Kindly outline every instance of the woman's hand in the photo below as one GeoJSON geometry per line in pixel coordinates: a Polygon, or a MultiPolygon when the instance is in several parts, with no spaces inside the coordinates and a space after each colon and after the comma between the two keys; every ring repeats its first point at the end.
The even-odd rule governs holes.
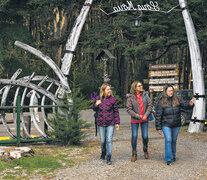
{"type": "Polygon", "coordinates": [[[162,134],[162,130],[157,130],[158,134],[162,135],[160,134],[162,134]]]}
{"type": "Polygon", "coordinates": [[[98,106],[101,102],[101,100],[97,100],[95,105],[98,106]]]}
{"type": "Polygon", "coordinates": [[[194,103],[194,98],[192,98],[189,103],[192,107],[194,103]]]}
{"type": "Polygon", "coordinates": [[[117,131],[118,129],[119,131],[119,124],[116,124],[115,126],[117,131]]]}
{"type": "Polygon", "coordinates": [[[148,120],[147,119],[147,116],[144,115],[142,119],[144,121],[148,120]]]}

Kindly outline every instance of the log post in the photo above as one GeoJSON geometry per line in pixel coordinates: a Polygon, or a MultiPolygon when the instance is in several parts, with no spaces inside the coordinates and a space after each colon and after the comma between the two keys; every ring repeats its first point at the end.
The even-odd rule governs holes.
{"type": "Polygon", "coordinates": [[[91,3],[92,5],[93,0],[86,0],[82,8],[80,13],[77,18],[74,24],[71,32],[69,36],[65,46],[64,55],[62,59],[61,58],[62,63],[61,70],[65,75],[68,75],[70,70],[70,67],[72,62],[73,54],[75,50],[80,34],[86,19],[88,13],[90,9],[91,3]]]}
{"type": "MultiPolygon", "coordinates": [[[[186,0],[179,0],[179,3],[182,10],[182,13],[186,29],[186,30],[188,41],[190,52],[191,63],[192,71],[193,87],[193,91],[194,95],[197,94],[200,96],[205,95],[204,79],[202,66],[202,62],[200,50],[195,30],[193,22],[188,9],[187,2],[186,0]]],[[[191,118],[197,120],[194,122],[191,121],[188,130],[188,132],[192,133],[197,132],[202,132],[203,130],[203,125],[200,121],[199,123],[198,120],[204,120],[205,118],[205,98],[201,97],[197,98],[195,98],[194,105],[193,113],[191,118]]]]}

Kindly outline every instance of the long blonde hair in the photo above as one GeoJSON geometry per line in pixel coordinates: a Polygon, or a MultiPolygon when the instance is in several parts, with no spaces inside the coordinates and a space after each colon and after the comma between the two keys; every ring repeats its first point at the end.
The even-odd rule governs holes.
{"type": "Polygon", "coordinates": [[[105,90],[108,86],[111,87],[111,85],[107,83],[103,83],[101,86],[100,90],[100,94],[99,97],[100,95],[100,100],[102,100],[102,98],[104,95],[105,90]]]}
{"type": "MultiPolygon", "coordinates": [[[[134,81],[131,85],[130,94],[134,94],[136,90],[136,87],[138,83],[143,84],[139,81],[134,81]]],[[[143,89],[143,91],[144,91],[144,90],[143,89]]]]}

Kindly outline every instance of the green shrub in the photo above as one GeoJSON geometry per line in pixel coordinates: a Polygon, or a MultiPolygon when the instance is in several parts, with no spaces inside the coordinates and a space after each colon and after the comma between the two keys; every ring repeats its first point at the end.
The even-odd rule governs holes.
{"type": "Polygon", "coordinates": [[[58,111],[55,113],[54,117],[48,120],[55,131],[49,133],[52,135],[56,135],[55,136],[59,143],[63,145],[67,145],[80,144],[80,141],[86,136],[86,132],[81,130],[82,129],[88,129],[91,125],[84,120],[80,119],[80,111],[86,109],[90,108],[90,102],[84,99],[84,98],[80,92],[80,88],[74,88],[74,89],[71,94],[66,95],[64,99],[60,100],[61,104],[58,111]]]}

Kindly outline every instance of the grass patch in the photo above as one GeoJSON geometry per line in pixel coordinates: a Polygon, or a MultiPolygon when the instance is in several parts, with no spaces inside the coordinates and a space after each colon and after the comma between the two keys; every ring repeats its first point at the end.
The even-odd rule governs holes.
{"type": "Polygon", "coordinates": [[[10,175],[7,175],[3,176],[3,179],[15,179],[15,176],[10,175]]]}
{"type": "Polygon", "coordinates": [[[81,151],[84,153],[85,153],[89,152],[89,148],[85,148],[81,151]]]}
{"type": "Polygon", "coordinates": [[[23,172],[22,170],[11,170],[13,171],[5,172],[5,176],[16,176],[14,177],[18,176],[21,176],[23,172]]]}
{"type": "Polygon", "coordinates": [[[181,126],[179,133],[184,134],[188,133],[188,126],[181,126]]]}
{"type": "Polygon", "coordinates": [[[6,175],[0,178],[3,179],[8,179],[13,180],[11,179],[20,180],[26,180],[31,179],[27,176],[24,176],[18,177],[15,175],[6,175]]]}
{"type": "Polygon", "coordinates": [[[67,158],[69,156],[66,154],[60,154],[57,156],[61,159],[67,158]]]}
{"type": "Polygon", "coordinates": [[[49,174],[45,171],[39,171],[38,174],[42,175],[46,175],[49,174]]]}
{"type": "Polygon", "coordinates": [[[29,178],[37,175],[35,175],[38,171],[38,175],[39,177],[43,177],[46,179],[50,176],[53,171],[57,169],[64,168],[75,165],[77,163],[86,160],[85,155],[88,154],[93,147],[89,147],[85,145],[77,146],[66,146],[46,145],[40,146],[30,146],[33,150],[35,152],[31,157],[31,155],[17,159],[12,160],[6,157],[4,157],[0,158],[0,172],[4,172],[5,175],[0,178],[7,179],[15,179],[15,180],[19,179],[23,180],[24,179],[31,179],[29,178]]]}
{"type": "Polygon", "coordinates": [[[19,166],[28,171],[28,172],[32,172],[36,169],[38,168],[43,169],[49,169],[54,170],[59,168],[62,167],[61,163],[57,161],[57,159],[56,157],[48,156],[44,156],[36,155],[38,156],[30,157],[24,157],[19,159],[15,159],[11,162],[16,166],[19,166]]]}
{"type": "Polygon", "coordinates": [[[14,167],[14,165],[10,164],[10,161],[9,160],[5,158],[1,158],[0,161],[0,171],[2,171],[6,169],[14,167]]]}

